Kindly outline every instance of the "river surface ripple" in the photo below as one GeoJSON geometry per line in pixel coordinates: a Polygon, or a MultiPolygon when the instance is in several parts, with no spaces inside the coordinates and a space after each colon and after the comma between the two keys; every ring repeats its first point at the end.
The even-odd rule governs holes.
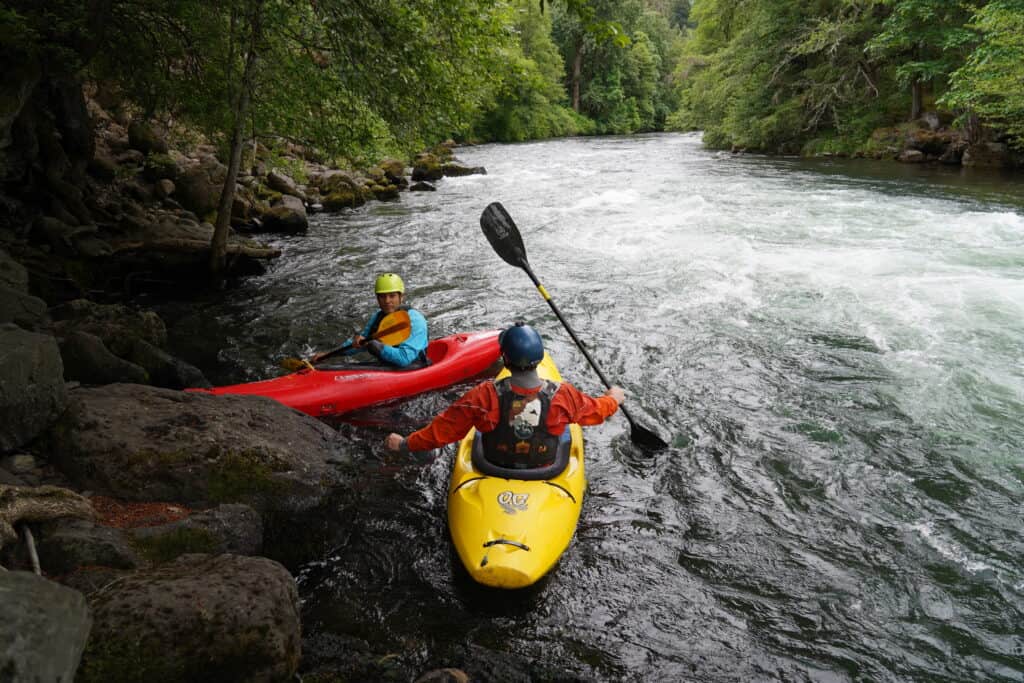
{"type": "MultiPolygon", "coordinates": [[[[1024,681],[1024,190],[1019,179],[882,163],[772,159],[707,152],[696,135],[650,135],[461,148],[457,157],[489,174],[441,180],[436,193],[404,193],[400,201],[312,219],[310,235],[278,241],[286,255],[266,274],[189,313],[208,335],[225,382],[265,377],[280,356],[334,345],[373,310],[370,282],[382,270],[400,271],[435,336],[526,320],[540,329],[565,378],[594,393],[600,383],[523,272],[504,264],[490,249],[478,225],[486,204],[500,200],[518,223],[534,270],[609,376],[627,389],[634,416],[673,444],[651,458],[632,447],[624,418],[586,430],[589,489],[575,541],[553,574],[529,592],[499,594],[476,587],[457,569],[445,526],[445,489],[453,450],[411,462],[382,454],[383,428],[344,427],[361,451],[358,492],[338,516],[334,548],[298,572],[305,613],[306,662],[400,681],[432,667],[458,666],[482,680],[907,681],[1024,681]]],[[[457,394],[452,390],[388,408],[383,419],[415,427],[457,394]]]]}

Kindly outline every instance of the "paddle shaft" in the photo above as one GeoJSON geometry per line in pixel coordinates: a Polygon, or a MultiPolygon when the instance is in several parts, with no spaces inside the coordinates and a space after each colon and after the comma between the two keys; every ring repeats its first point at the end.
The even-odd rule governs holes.
{"type": "MultiPolygon", "coordinates": [[[[403,321],[378,331],[371,335],[370,339],[375,340],[404,329],[408,329],[411,325],[407,322],[403,321]]],[[[353,346],[353,341],[350,340],[341,346],[326,352],[319,360],[321,361],[346,350],[353,346]]]]}
{"type": "MultiPolygon", "coordinates": [[[[609,390],[612,385],[595,360],[590,354],[569,323],[563,316],[550,295],[533,272],[528,263],[522,258],[519,265],[528,275],[541,295],[569,334],[572,339],[603,383],[609,390]]],[[[624,405],[620,405],[619,409],[627,419],[634,429],[639,428],[624,405]]]]}

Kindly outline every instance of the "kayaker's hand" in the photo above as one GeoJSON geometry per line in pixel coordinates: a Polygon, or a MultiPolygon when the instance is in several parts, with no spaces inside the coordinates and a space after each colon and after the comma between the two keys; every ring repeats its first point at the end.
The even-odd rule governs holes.
{"type": "Polygon", "coordinates": [[[381,352],[384,346],[382,342],[378,340],[371,340],[365,344],[366,350],[372,355],[380,359],[381,352]]]}
{"type": "Polygon", "coordinates": [[[362,348],[367,339],[360,334],[357,334],[352,337],[352,346],[355,348],[362,348]]]}
{"type": "Polygon", "coordinates": [[[404,439],[400,434],[392,433],[385,438],[385,446],[389,451],[396,452],[400,451],[404,439]]]}
{"type": "Polygon", "coordinates": [[[318,362],[328,355],[328,352],[322,352],[313,355],[309,360],[312,363],[316,363],[318,362]]]}
{"type": "Polygon", "coordinates": [[[618,405],[621,405],[625,399],[625,395],[624,391],[621,387],[617,386],[613,386],[608,389],[605,395],[610,396],[615,400],[618,405]]]}

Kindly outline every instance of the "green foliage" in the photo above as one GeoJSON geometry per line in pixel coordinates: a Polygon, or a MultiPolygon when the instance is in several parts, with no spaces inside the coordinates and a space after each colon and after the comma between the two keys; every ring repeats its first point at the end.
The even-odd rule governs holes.
{"type": "Polygon", "coordinates": [[[880,21],[875,1],[771,0],[745,0],[739,4],[722,0],[697,0],[690,17],[698,24],[676,74],[681,107],[668,121],[676,129],[704,129],[706,145],[797,154],[809,140],[836,137],[851,137],[850,145],[885,117],[872,118],[870,111],[888,111],[893,73],[863,50],[863,44],[879,31],[880,21]]]}
{"type": "Polygon", "coordinates": [[[579,64],[579,73],[568,73],[568,87],[579,87],[579,112],[594,121],[596,132],[620,134],[662,129],[669,113],[676,108],[676,99],[668,79],[680,50],[682,35],[679,29],[672,27],[666,12],[649,10],[641,0],[612,1],[608,0],[595,0],[590,4],[596,16],[617,22],[631,38],[628,44],[600,41],[588,32],[579,18],[568,12],[554,12],[553,35],[567,64],[579,64]]]}
{"type": "Polygon", "coordinates": [[[1017,148],[1024,149],[1024,3],[1020,0],[994,0],[975,13],[970,26],[980,34],[980,43],[961,67],[952,74],[950,90],[941,103],[956,109],[973,112],[1004,128],[1017,148]]]}
{"type": "Polygon", "coordinates": [[[566,105],[566,94],[561,84],[564,68],[561,56],[550,36],[551,19],[549,14],[542,14],[536,9],[532,0],[519,0],[513,3],[510,28],[518,40],[506,48],[493,101],[485,110],[473,129],[473,137],[509,142],[570,135],[590,131],[589,122],[576,115],[566,105]]]}
{"type": "Polygon", "coordinates": [[[680,107],[667,117],[667,127],[682,130],[704,129],[706,144],[717,147],[738,146],[756,150],[813,153],[879,153],[873,130],[892,127],[930,102],[959,111],[963,122],[975,122],[978,116],[1019,143],[1024,134],[1024,6],[1022,0],[761,0],[696,0],[687,20],[696,27],[689,35],[684,55],[674,60],[680,107]]]}

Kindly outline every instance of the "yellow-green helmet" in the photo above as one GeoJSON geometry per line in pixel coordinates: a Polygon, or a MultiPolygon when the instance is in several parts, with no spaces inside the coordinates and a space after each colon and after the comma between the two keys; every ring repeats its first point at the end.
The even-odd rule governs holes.
{"type": "Polygon", "coordinates": [[[379,294],[396,292],[404,294],[405,288],[401,277],[393,273],[384,273],[377,277],[375,284],[375,294],[379,294]]]}

